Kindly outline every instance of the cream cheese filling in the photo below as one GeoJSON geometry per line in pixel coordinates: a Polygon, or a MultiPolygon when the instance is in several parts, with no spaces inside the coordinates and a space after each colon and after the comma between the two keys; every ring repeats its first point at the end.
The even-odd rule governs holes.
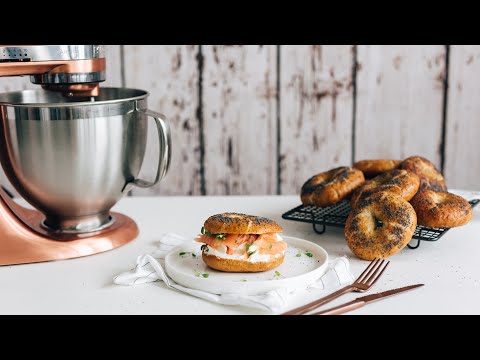
{"type": "MultiPolygon", "coordinates": [[[[273,259],[278,258],[284,255],[285,251],[282,251],[281,253],[273,255],[271,254],[260,254],[257,247],[254,242],[249,246],[248,251],[252,255],[248,256],[246,252],[238,252],[234,254],[228,254],[226,245],[220,245],[215,248],[211,247],[210,245],[206,245],[207,247],[205,251],[204,251],[206,255],[216,256],[216,257],[225,259],[240,260],[249,262],[254,263],[271,261],[273,259]]],[[[277,232],[277,242],[284,241],[277,232]]]]}

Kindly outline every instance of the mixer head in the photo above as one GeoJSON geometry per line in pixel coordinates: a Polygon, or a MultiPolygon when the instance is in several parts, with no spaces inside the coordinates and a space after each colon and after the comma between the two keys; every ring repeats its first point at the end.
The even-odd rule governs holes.
{"type": "Polygon", "coordinates": [[[39,85],[48,90],[61,92],[66,96],[99,96],[99,83],[105,80],[105,70],[106,66],[104,49],[103,45],[0,45],[0,76],[19,76],[30,75],[31,82],[39,85]]]}

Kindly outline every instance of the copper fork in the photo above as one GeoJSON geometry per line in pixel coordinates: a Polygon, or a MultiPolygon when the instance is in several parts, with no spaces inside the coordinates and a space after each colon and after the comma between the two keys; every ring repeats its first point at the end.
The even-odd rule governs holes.
{"type": "Polygon", "coordinates": [[[369,265],[355,281],[355,282],[328,295],[303,306],[294,309],[284,313],[281,315],[301,315],[313,310],[349,292],[364,292],[369,290],[377,281],[391,262],[375,258],[369,265]]]}

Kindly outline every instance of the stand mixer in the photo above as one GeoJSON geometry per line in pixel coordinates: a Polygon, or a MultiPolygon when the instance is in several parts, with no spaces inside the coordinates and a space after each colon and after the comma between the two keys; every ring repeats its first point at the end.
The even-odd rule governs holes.
{"type": "Polygon", "coordinates": [[[22,264],[75,258],[95,254],[113,249],[134,240],[140,231],[132,219],[122,214],[109,212],[111,208],[134,186],[145,188],[154,186],[166,175],[170,161],[171,149],[170,130],[164,116],[147,108],[148,92],[136,89],[99,87],[99,83],[105,80],[105,61],[103,45],[44,45],[18,46],[0,46],[0,77],[29,75],[32,83],[41,85],[41,88],[0,94],[0,161],[6,175],[19,194],[37,210],[21,207],[0,188],[0,265],[22,264]],[[153,181],[137,179],[145,154],[148,124],[148,117],[155,119],[160,151],[156,175],[153,181]]]}

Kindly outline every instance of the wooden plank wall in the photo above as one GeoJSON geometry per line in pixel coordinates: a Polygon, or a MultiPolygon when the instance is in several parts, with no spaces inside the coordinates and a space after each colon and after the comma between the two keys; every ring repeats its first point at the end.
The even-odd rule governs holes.
{"type": "MultiPolygon", "coordinates": [[[[304,181],[315,173],[366,158],[402,158],[415,154],[423,155],[443,169],[450,187],[480,190],[480,162],[476,157],[475,144],[480,135],[480,46],[446,45],[301,45],[253,45],[231,46],[201,45],[165,45],[153,46],[113,45],[108,47],[108,85],[143,88],[150,92],[149,107],[166,115],[172,127],[173,139],[172,165],[167,178],[154,188],[146,190],[135,189],[132,195],[199,195],[296,194],[304,181]]],[[[148,150],[142,171],[142,177],[153,177],[157,153],[156,135],[152,126],[149,136],[148,150]]],[[[1,78],[0,92],[32,87],[27,79],[1,78]]]]}
{"type": "Polygon", "coordinates": [[[477,152],[480,138],[480,46],[476,45],[465,46],[454,45],[450,47],[449,68],[449,86],[447,107],[446,132],[445,177],[457,187],[480,190],[480,157],[477,152]]]}
{"type": "Polygon", "coordinates": [[[204,160],[206,193],[211,195],[262,194],[271,194],[277,191],[277,161],[276,68],[277,60],[276,47],[272,45],[246,46],[209,46],[203,46],[202,110],[205,156],[204,160]]]}
{"type": "Polygon", "coordinates": [[[280,193],[295,194],[306,180],[316,172],[351,163],[352,158],[353,100],[353,81],[354,47],[349,45],[335,46],[294,46],[281,46],[280,81],[280,193]]]}
{"type": "MultiPolygon", "coordinates": [[[[133,195],[153,195],[158,194],[181,195],[197,195],[201,194],[200,128],[197,116],[199,109],[199,72],[198,68],[199,54],[199,46],[190,46],[168,45],[160,47],[152,46],[127,45],[123,48],[126,65],[124,71],[126,86],[148,90],[151,94],[148,100],[149,109],[162,113],[168,118],[172,133],[172,164],[168,176],[154,188],[146,189],[133,189],[133,195]]],[[[158,148],[157,131],[150,120],[146,157],[141,174],[142,177],[152,179],[155,174],[158,161],[158,148]]]]}
{"type": "Polygon", "coordinates": [[[420,154],[434,162],[438,167],[441,163],[442,123],[446,48],[441,45],[415,46],[365,46],[358,46],[357,98],[355,153],[356,158],[381,157],[402,159],[412,155],[420,154]]]}

